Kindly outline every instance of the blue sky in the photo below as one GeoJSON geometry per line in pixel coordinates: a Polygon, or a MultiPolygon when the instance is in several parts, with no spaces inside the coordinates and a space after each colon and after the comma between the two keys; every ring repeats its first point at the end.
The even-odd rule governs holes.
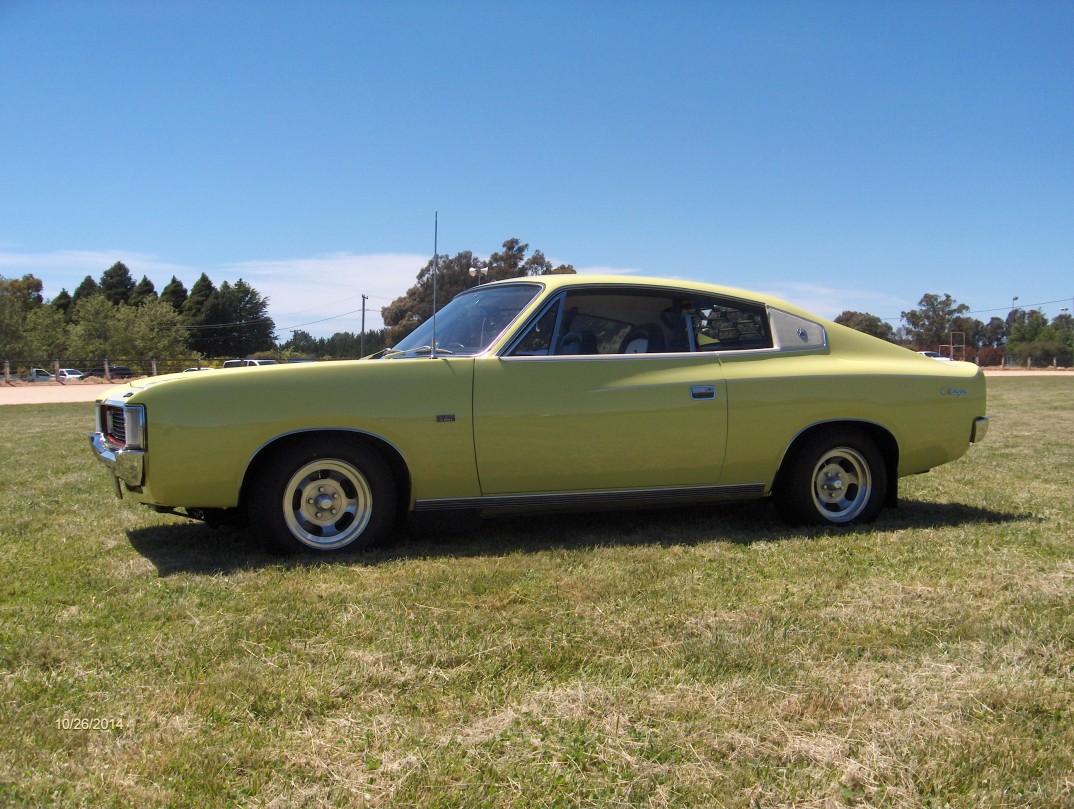
{"type": "Polygon", "coordinates": [[[316,334],[358,330],[361,295],[369,295],[367,327],[380,326],[379,308],[405,291],[432,253],[434,211],[439,213],[439,252],[490,254],[512,235],[583,272],[601,271],[698,279],[772,292],[831,318],[847,308],[895,318],[929,292],[949,293],[983,319],[1006,314],[1013,296],[1053,317],[1074,295],[1074,2],[555,2],[376,2],[0,0],[0,276],[37,275],[48,298],[121,260],[162,289],[174,273],[189,287],[203,271],[216,282],[245,278],[267,297],[281,337],[296,326],[316,334]]]}

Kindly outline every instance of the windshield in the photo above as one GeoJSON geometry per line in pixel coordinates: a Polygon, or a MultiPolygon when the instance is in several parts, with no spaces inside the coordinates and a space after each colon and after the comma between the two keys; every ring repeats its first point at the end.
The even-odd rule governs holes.
{"type": "MultiPolygon", "coordinates": [[[[518,283],[501,286],[478,287],[458,295],[435,315],[437,353],[471,355],[483,352],[542,288],[536,283],[518,283]]],[[[410,353],[429,352],[433,345],[433,318],[429,318],[413,332],[397,344],[388,357],[398,352],[410,353]]]]}

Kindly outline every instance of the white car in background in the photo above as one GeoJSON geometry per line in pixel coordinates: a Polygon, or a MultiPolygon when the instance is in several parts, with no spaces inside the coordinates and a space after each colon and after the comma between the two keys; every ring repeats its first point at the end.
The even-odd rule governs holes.
{"type": "Polygon", "coordinates": [[[73,368],[62,368],[58,370],[57,379],[63,381],[78,380],[84,378],[83,372],[73,368]]]}
{"type": "Polygon", "coordinates": [[[917,352],[929,358],[945,362],[949,362],[953,360],[949,357],[945,356],[933,351],[921,351],[917,352]]]}

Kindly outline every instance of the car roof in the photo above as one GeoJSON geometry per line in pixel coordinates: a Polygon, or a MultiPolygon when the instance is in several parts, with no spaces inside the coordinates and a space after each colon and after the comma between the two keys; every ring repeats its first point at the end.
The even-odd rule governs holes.
{"type": "Polygon", "coordinates": [[[814,320],[818,319],[818,315],[777,297],[758,291],[679,278],[614,275],[606,274],[578,274],[564,273],[547,275],[512,278],[480,285],[486,287],[524,282],[537,283],[552,291],[576,287],[608,286],[650,288],[693,291],[772,305],[788,312],[801,315],[814,320]]]}

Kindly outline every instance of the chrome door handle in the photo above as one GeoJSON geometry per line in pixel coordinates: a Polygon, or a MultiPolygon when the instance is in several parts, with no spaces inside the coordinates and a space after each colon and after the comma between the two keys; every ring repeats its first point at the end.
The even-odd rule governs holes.
{"type": "Polygon", "coordinates": [[[716,398],[716,390],[715,386],[703,385],[693,385],[691,388],[691,398],[697,400],[712,400],[716,398]]]}

